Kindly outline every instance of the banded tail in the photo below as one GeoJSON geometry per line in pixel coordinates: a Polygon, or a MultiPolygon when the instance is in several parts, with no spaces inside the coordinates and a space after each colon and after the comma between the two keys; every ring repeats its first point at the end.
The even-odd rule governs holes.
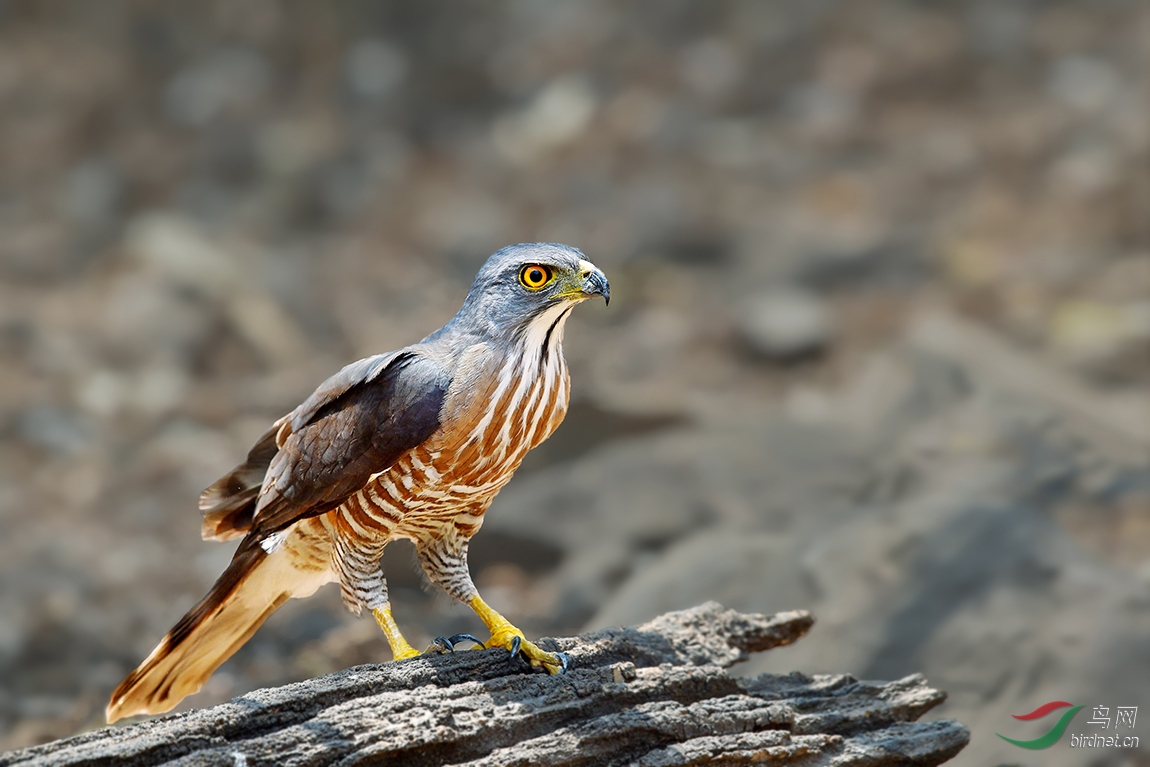
{"type": "Polygon", "coordinates": [[[146,659],[116,688],[106,709],[106,717],[109,724],[121,718],[138,714],[159,714],[170,710],[184,698],[198,691],[214,671],[251,637],[268,616],[289,598],[308,596],[330,578],[329,573],[295,567],[288,551],[282,549],[268,555],[252,537],[242,542],[231,563],[204,598],[175,625],[146,659]]]}

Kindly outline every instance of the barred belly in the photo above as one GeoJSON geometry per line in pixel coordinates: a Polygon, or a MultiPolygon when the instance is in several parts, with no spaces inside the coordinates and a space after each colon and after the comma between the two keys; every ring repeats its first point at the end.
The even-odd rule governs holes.
{"type": "MultiPolygon", "coordinates": [[[[561,351],[561,333],[545,333],[520,345],[520,350],[499,372],[490,390],[476,393],[467,408],[474,416],[451,419],[432,439],[402,455],[389,469],[373,476],[366,486],[320,520],[332,540],[332,567],[339,576],[345,603],[357,614],[362,606],[372,609],[387,603],[386,586],[380,564],[383,549],[389,541],[406,537],[434,561],[438,551],[456,550],[480,528],[485,512],[497,493],[510,479],[528,451],[546,439],[562,421],[568,405],[569,376],[561,351]]],[[[561,327],[565,313],[550,323],[561,327]]]]}

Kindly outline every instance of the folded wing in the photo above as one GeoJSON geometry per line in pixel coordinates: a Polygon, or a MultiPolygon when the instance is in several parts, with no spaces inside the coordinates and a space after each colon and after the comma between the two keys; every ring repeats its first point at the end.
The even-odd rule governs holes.
{"type": "Polygon", "coordinates": [[[199,501],[204,516],[202,534],[205,539],[227,540],[254,532],[261,540],[301,519],[330,511],[364,486],[372,474],[386,470],[401,454],[425,441],[439,427],[439,414],[450,380],[449,374],[437,363],[411,349],[365,358],[349,365],[320,385],[301,405],[280,420],[255,444],[245,461],[205,490],[199,501]]]}

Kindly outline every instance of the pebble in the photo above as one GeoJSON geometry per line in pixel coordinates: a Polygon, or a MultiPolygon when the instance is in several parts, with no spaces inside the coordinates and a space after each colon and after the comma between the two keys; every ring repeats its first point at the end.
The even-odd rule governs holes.
{"type": "Polygon", "coordinates": [[[788,287],[771,289],[756,296],[746,303],[738,319],[737,330],[743,341],[756,356],[775,361],[785,362],[819,353],[829,345],[833,338],[833,321],[827,305],[818,296],[797,288],[788,287]]]}

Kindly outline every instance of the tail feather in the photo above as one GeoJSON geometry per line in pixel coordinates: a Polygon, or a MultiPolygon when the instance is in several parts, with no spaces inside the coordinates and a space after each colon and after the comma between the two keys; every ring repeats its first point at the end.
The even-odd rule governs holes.
{"type": "Polygon", "coordinates": [[[198,691],[214,671],[250,638],[267,617],[290,597],[311,595],[328,577],[323,573],[295,567],[285,550],[268,555],[255,540],[249,538],[242,543],[231,563],[206,596],[175,625],[146,659],[113,692],[106,710],[107,721],[111,723],[121,718],[137,714],[156,714],[168,711],[186,697],[198,691]]]}

